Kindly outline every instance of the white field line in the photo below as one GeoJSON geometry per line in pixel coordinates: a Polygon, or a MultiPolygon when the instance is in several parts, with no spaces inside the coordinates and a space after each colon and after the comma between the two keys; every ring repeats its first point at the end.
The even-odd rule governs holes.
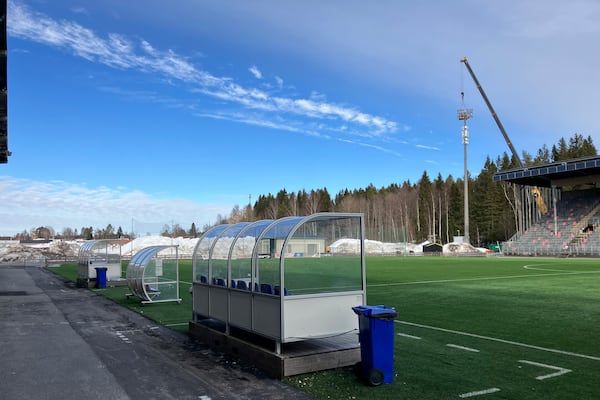
{"type": "Polygon", "coordinates": [[[571,352],[556,349],[546,348],[539,346],[533,345],[497,338],[490,337],[466,332],[459,331],[443,328],[420,324],[405,321],[395,320],[396,323],[419,327],[443,332],[455,334],[477,338],[511,345],[528,348],[570,356],[588,359],[596,361],[600,361],[600,357],[587,355],[571,352]]]}
{"type": "Polygon", "coordinates": [[[375,284],[367,285],[367,287],[379,287],[398,286],[411,285],[424,284],[447,283],[457,282],[476,281],[494,280],[509,279],[522,278],[546,276],[559,276],[566,275],[587,274],[600,273],[600,271],[577,271],[573,272],[563,272],[553,273],[537,274],[515,275],[504,276],[488,277],[469,278],[455,279],[435,280],[423,281],[403,282],[395,283],[375,284]]]}
{"type": "Polygon", "coordinates": [[[183,322],[181,323],[176,323],[166,324],[163,326],[170,327],[177,326],[181,326],[188,325],[188,322],[183,322]]]}
{"type": "Polygon", "coordinates": [[[536,264],[532,265],[524,265],[523,267],[524,269],[533,270],[545,271],[558,272],[567,272],[571,273],[575,272],[579,273],[594,272],[599,272],[597,271],[581,271],[565,270],[559,269],[543,268],[539,268],[540,265],[555,265],[553,264],[536,264]]]}
{"type": "Polygon", "coordinates": [[[498,388],[492,388],[488,389],[466,393],[459,395],[460,398],[466,398],[478,396],[488,394],[494,393],[500,391],[500,389],[498,388]]]}
{"type": "Polygon", "coordinates": [[[448,344],[445,346],[463,350],[473,352],[480,352],[480,350],[472,348],[462,346],[453,344],[448,344]]]}
{"type": "Polygon", "coordinates": [[[557,372],[545,375],[537,376],[536,379],[538,380],[542,380],[562,375],[572,371],[572,370],[564,368],[536,362],[525,360],[519,360],[518,362],[536,366],[541,367],[552,369],[557,371],[557,372]]]}
{"type": "Polygon", "coordinates": [[[403,333],[399,333],[396,335],[408,338],[421,340],[423,338],[416,336],[403,333]]]}

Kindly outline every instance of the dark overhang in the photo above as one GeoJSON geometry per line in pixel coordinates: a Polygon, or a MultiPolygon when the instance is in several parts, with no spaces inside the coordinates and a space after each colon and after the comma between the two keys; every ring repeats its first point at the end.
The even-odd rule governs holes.
{"type": "Polygon", "coordinates": [[[492,177],[495,182],[506,181],[521,185],[547,187],[559,187],[595,184],[600,181],[600,156],[594,156],[582,158],[562,161],[548,164],[531,166],[498,172],[492,177]]]}
{"type": "Polygon", "coordinates": [[[8,163],[8,157],[11,153],[8,149],[8,142],[7,138],[8,134],[7,129],[7,26],[6,22],[7,16],[7,0],[0,0],[0,163],[8,163]]]}

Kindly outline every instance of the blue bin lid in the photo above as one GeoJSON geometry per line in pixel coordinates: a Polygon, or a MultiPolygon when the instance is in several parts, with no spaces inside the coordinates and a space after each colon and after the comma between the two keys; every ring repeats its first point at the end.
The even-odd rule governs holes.
{"type": "Polygon", "coordinates": [[[359,315],[362,315],[370,317],[379,318],[394,318],[398,315],[396,311],[393,307],[387,307],[383,305],[370,306],[366,305],[357,306],[353,307],[354,312],[359,315]]]}

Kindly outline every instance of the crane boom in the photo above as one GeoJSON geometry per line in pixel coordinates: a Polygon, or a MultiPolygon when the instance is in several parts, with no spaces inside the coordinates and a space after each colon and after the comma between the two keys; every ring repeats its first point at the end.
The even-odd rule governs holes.
{"type": "Polygon", "coordinates": [[[523,164],[514,147],[504,128],[493,107],[468,62],[466,57],[463,57],[460,62],[464,63],[472,78],[482,96],[492,115],[506,142],[510,149],[514,158],[518,164],[519,168],[523,168],[523,164]]]}

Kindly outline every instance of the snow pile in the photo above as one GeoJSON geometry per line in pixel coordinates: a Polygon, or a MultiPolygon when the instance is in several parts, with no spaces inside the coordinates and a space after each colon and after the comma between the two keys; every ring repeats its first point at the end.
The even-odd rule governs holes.
{"type": "Polygon", "coordinates": [[[134,254],[146,247],[158,245],[175,245],[179,246],[178,251],[179,255],[192,255],[199,238],[185,238],[181,237],[173,238],[155,235],[153,236],[146,236],[135,239],[121,246],[121,252],[122,256],[126,256],[134,254]]]}
{"type": "MultiPolygon", "coordinates": [[[[247,236],[240,238],[238,238],[233,249],[232,258],[235,259],[251,257],[254,246],[256,242],[256,238],[252,236],[247,236]]],[[[220,238],[213,249],[212,257],[218,259],[226,259],[228,258],[231,245],[234,238],[230,237],[220,238]]]]}
{"type": "Polygon", "coordinates": [[[487,249],[477,248],[470,244],[464,243],[453,243],[455,242],[443,245],[443,253],[481,253],[481,252],[485,253],[487,249]]]}
{"type": "Polygon", "coordinates": [[[80,243],[71,241],[56,240],[51,242],[19,244],[21,243],[0,245],[0,262],[10,263],[21,262],[33,259],[40,259],[44,257],[51,259],[63,259],[76,257],[79,251],[80,243]]]}
{"type": "MultiPolygon", "coordinates": [[[[365,242],[365,253],[371,255],[402,255],[406,254],[423,255],[423,246],[432,243],[427,241],[418,244],[401,242],[397,243],[389,243],[366,239],[365,242]]],[[[331,253],[335,254],[352,253],[356,253],[360,251],[359,243],[359,239],[340,239],[330,245],[331,253]]],[[[488,250],[481,248],[477,248],[469,244],[463,243],[450,243],[443,245],[442,250],[444,254],[477,253],[484,253],[488,250]]]]}
{"type": "MultiPolygon", "coordinates": [[[[179,246],[178,252],[179,256],[192,257],[197,244],[200,238],[187,238],[179,237],[171,239],[172,238],[161,236],[145,236],[134,240],[126,244],[121,247],[121,255],[126,256],[133,255],[142,249],[146,247],[158,245],[175,245],[179,246]]],[[[246,258],[251,256],[255,241],[255,237],[244,237],[238,239],[232,255],[233,258],[246,258]]],[[[234,238],[226,236],[219,238],[213,249],[212,257],[216,259],[226,259],[229,255],[230,247],[234,238]]],[[[208,238],[203,241],[201,246],[198,250],[199,257],[208,258],[208,251],[212,248],[215,238],[208,238]]]]}
{"type": "MultiPolygon", "coordinates": [[[[395,243],[389,243],[366,239],[365,242],[365,250],[366,254],[382,255],[380,254],[388,255],[405,254],[422,253],[422,244],[404,243],[405,242],[395,243]]],[[[345,253],[356,253],[360,252],[360,245],[358,239],[340,239],[330,244],[331,253],[335,254],[338,253],[342,254],[345,253]]]]}
{"type": "MultiPolygon", "coordinates": [[[[55,240],[48,243],[21,244],[14,242],[0,243],[0,262],[12,263],[41,258],[56,259],[77,258],[82,241],[71,241],[55,240]]],[[[121,246],[121,255],[125,257],[132,256],[142,249],[153,245],[179,245],[178,252],[180,257],[192,257],[199,238],[172,238],[155,235],[137,238],[121,246]]],[[[365,253],[371,255],[399,255],[410,254],[423,255],[423,245],[430,244],[428,242],[418,244],[399,242],[398,244],[365,239],[365,253]]],[[[337,240],[329,246],[331,254],[355,254],[360,252],[360,244],[358,239],[346,239],[337,240]]],[[[233,259],[250,257],[255,243],[255,237],[244,237],[238,239],[232,255],[233,259]]],[[[448,243],[443,246],[443,254],[480,253],[485,253],[487,249],[477,248],[467,243],[448,243]]],[[[217,259],[224,259],[228,257],[232,238],[224,237],[219,239],[213,250],[213,257],[217,259]]],[[[214,241],[208,240],[199,250],[200,256],[206,256],[214,241]]]]}
{"type": "Polygon", "coordinates": [[[0,247],[0,262],[10,263],[21,262],[29,259],[42,257],[42,253],[40,249],[32,248],[18,244],[16,245],[9,245],[0,247]]]}

